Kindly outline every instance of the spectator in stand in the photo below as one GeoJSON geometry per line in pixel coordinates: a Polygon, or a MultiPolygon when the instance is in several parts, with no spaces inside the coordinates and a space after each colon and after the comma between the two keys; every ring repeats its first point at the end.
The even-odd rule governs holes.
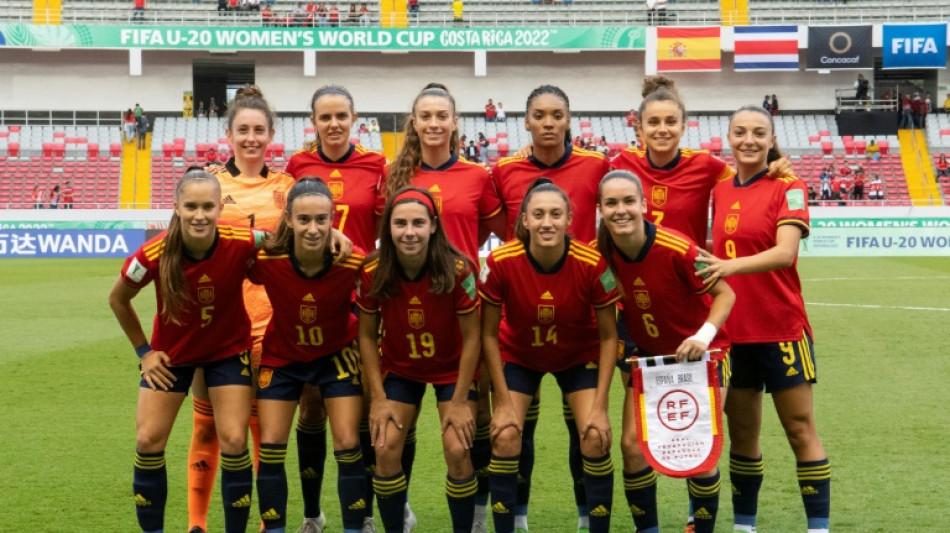
{"type": "Polygon", "coordinates": [[[217,10],[219,16],[224,16],[224,15],[228,10],[228,0],[218,0],[217,10]]]}
{"type": "Polygon", "coordinates": [[[361,122],[359,125],[358,129],[358,133],[361,134],[366,134],[370,133],[370,131],[367,127],[365,123],[361,122]]]}
{"type": "Polygon", "coordinates": [[[408,10],[411,20],[415,21],[418,20],[419,8],[419,0],[408,0],[407,4],[408,10]]]}
{"type": "Polygon", "coordinates": [[[136,128],[136,117],[132,109],[128,109],[123,115],[123,121],[125,134],[125,138],[126,142],[131,142],[134,140],[136,128]]]}
{"type": "Polygon", "coordinates": [[[915,125],[912,112],[912,105],[910,97],[905,94],[902,99],[901,106],[901,115],[899,123],[899,129],[913,129],[915,125]]]}
{"type": "Polygon", "coordinates": [[[196,116],[199,117],[203,117],[207,116],[207,111],[205,105],[203,101],[200,101],[196,116]]]}
{"type": "Polygon", "coordinates": [[[134,118],[137,120],[143,113],[144,112],[142,107],[141,107],[139,103],[136,103],[134,108],[133,111],[134,118]]]}
{"type": "Polygon", "coordinates": [[[855,95],[856,103],[860,105],[862,103],[868,98],[869,82],[863,75],[859,73],[856,81],[854,85],[856,91],[855,95]]]}
{"type": "Polygon", "coordinates": [[[464,150],[465,158],[472,162],[477,162],[480,160],[479,155],[479,147],[476,145],[474,140],[471,140],[464,150]]]}
{"type": "Polygon", "coordinates": [[[359,25],[362,27],[369,27],[371,24],[371,17],[370,12],[366,3],[362,3],[359,10],[359,25]]]}
{"type": "Polygon", "coordinates": [[[325,27],[329,26],[329,11],[324,3],[319,3],[316,13],[316,25],[320,27],[325,27]]]}
{"type": "Polygon", "coordinates": [[[453,20],[454,24],[458,25],[464,23],[464,5],[462,0],[454,0],[451,4],[453,15],[453,20]]]}
{"type": "Polygon", "coordinates": [[[504,123],[506,120],[506,111],[504,110],[502,102],[498,102],[496,111],[497,115],[496,120],[500,123],[504,123]]]}
{"type": "Polygon", "coordinates": [[[818,194],[815,189],[813,185],[808,185],[808,194],[809,206],[815,206],[819,205],[818,198],[818,194]]]}
{"type": "Polygon", "coordinates": [[[31,200],[32,200],[34,209],[44,209],[43,192],[40,188],[39,185],[35,185],[32,193],[31,200]]]}
{"type": "Polygon", "coordinates": [[[767,111],[771,112],[771,104],[770,95],[766,94],[762,103],[762,107],[767,111]]]}
{"type": "Polygon", "coordinates": [[[869,143],[866,148],[866,155],[869,160],[876,161],[880,160],[880,147],[876,143],[876,142],[873,138],[869,143]]]}
{"type": "Polygon", "coordinates": [[[132,21],[140,24],[145,21],[144,20],[146,5],[146,0],[133,0],[133,12],[132,21]]]}
{"type": "Polygon", "coordinates": [[[228,0],[228,11],[233,12],[235,12],[239,10],[239,0],[228,0]]]}
{"type": "Polygon", "coordinates": [[[497,109],[492,99],[488,99],[488,102],[485,106],[485,120],[488,122],[494,122],[497,117],[497,109]]]}
{"type": "Polygon", "coordinates": [[[338,6],[333,5],[329,8],[328,21],[330,27],[340,27],[340,15],[338,6]]]}
{"type": "Polygon", "coordinates": [[[637,124],[637,115],[636,110],[632,109],[626,114],[626,123],[627,127],[636,128],[637,124]]]}
{"type": "Polygon", "coordinates": [[[950,92],[949,94],[948,92],[945,100],[943,104],[943,109],[945,114],[950,114],[950,92]]]}
{"type": "Polygon", "coordinates": [[[921,128],[921,120],[922,102],[919,93],[914,93],[913,97],[910,104],[911,106],[912,122],[914,128],[921,128]]]}
{"type": "Polygon", "coordinates": [[[657,26],[666,25],[666,18],[667,0],[646,0],[647,14],[648,25],[657,26]]]}
{"type": "Polygon", "coordinates": [[[218,155],[217,148],[213,145],[208,147],[206,154],[206,167],[218,164],[218,155]]]}
{"type": "Polygon", "coordinates": [[[881,179],[875,172],[871,174],[870,190],[868,198],[872,200],[884,200],[884,190],[883,183],[881,179]]]}
{"type": "Polygon", "coordinates": [[[73,209],[74,199],[74,190],[71,184],[71,181],[67,180],[64,184],[61,194],[61,200],[60,204],[62,209],[73,209]]]}
{"type": "Polygon", "coordinates": [[[260,0],[246,0],[245,9],[248,11],[254,11],[261,12],[260,0]]]}
{"type": "Polygon", "coordinates": [[[147,146],[147,136],[149,127],[149,123],[147,115],[143,112],[141,116],[138,119],[137,124],[138,146],[139,149],[145,149],[147,146]]]}
{"type": "Polygon", "coordinates": [[[859,166],[855,173],[852,189],[851,198],[853,200],[864,200],[864,178],[865,176],[863,168],[859,166]]]}
{"type": "Polygon", "coordinates": [[[774,116],[778,115],[779,109],[779,103],[775,94],[774,93],[771,97],[771,105],[770,109],[769,109],[772,116],[774,116]]]}
{"type": "Polygon", "coordinates": [[[48,209],[58,209],[60,201],[61,195],[61,189],[60,185],[56,185],[50,192],[49,196],[49,200],[48,209]]]}
{"type": "Polygon", "coordinates": [[[595,150],[607,156],[609,155],[610,149],[605,136],[603,135],[595,147],[595,150]]]}
{"type": "Polygon", "coordinates": [[[950,165],[947,160],[945,154],[941,154],[939,157],[938,162],[936,166],[937,170],[937,178],[950,178],[950,165]]]}
{"type": "Polygon", "coordinates": [[[830,200],[833,198],[832,177],[826,173],[822,173],[820,180],[820,199],[824,201],[825,200],[830,200]]]}
{"type": "MultiPolygon", "coordinates": [[[[270,4],[266,4],[262,10],[261,13],[262,26],[275,26],[275,18],[270,4]]],[[[201,104],[201,110],[204,111],[203,102],[201,104]]]]}
{"type": "Polygon", "coordinates": [[[481,161],[487,163],[488,161],[488,149],[490,144],[488,140],[483,133],[479,133],[478,144],[479,148],[479,152],[481,155],[481,161]]]}
{"type": "Polygon", "coordinates": [[[380,129],[376,119],[372,119],[370,124],[369,127],[369,131],[372,133],[379,133],[380,129]]]}
{"type": "Polygon", "coordinates": [[[350,5],[347,14],[347,25],[351,27],[355,27],[359,25],[360,16],[355,3],[350,5]]]}
{"type": "Polygon", "coordinates": [[[219,109],[215,101],[214,97],[210,97],[209,101],[208,112],[210,118],[217,118],[218,116],[219,109]]]}

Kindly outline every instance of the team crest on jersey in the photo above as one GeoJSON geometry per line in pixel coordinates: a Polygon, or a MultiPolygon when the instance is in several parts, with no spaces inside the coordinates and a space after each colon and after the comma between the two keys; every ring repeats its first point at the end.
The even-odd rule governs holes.
{"type": "Polygon", "coordinates": [[[261,368],[259,372],[259,381],[258,386],[262,389],[267,388],[271,382],[273,374],[273,370],[270,368],[261,368]]]}
{"type": "Polygon", "coordinates": [[[424,313],[422,309],[408,309],[408,315],[409,325],[415,329],[420,329],[425,326],[425,322],[424,313]]]}
{"type": "Polygon", "coordinates": [[[555,317],[555,305],[538,305],[538,321],[542,323],[549,323],[553,321],[555,317]]]}
{"type": "Polygon", "coordinates": [[[198,299],[200,303],[205,304],[209,304],[214,302],[215,298],[214,291],[214,287],[198,287],[198,299]]]}
{"type": "Polygon", "coordinates": [[[316,320],[317,314],[317,306],[312,306],[300,305],[300,320],[306,324],[311,324],[316,320]]]}
{"type": "Polygon", "coordinates": [[[651,302],[650,297],[648,291],[644,290],[634,290],[634,301],[636,302],[637,306],[644,310],[649,308],[651,306],[651,302]]]}
{"type": "Polygon", "coordinates": [[[736,213],[732,213],[727,215],[724,226],[724,230],[726,234],[733,234],[737,229],[740,215],[736,213]]]}
{"type": "Polygon", "coordinates": [[[286,206],[286,197],[285,192],[281,191],[273,191],[273,195],[275,206],[279,209],[284,209],[286,206]]]}
{"type": "Polygon", "coordinates": [[[342,199],[344,192],[344,182],[340,180],[330,180],[327,185],[332,195],[332,199],[335,201],[339,201],[342,199]]]}
{"type": "Polygon", "coordinates": [[[429,191],[432,195],[435,202],[437,211],[440,212],[442,211],[442,196],[440,187],[436,184],[431,187],[429,191]]]}
{"type": "Polygon", "coordinates": [[[664,206],[667,200],[668,196],[668,188],[665,186],[653,186],[651,193],[651,200],[653,204],[658,207],[664,206]]]}

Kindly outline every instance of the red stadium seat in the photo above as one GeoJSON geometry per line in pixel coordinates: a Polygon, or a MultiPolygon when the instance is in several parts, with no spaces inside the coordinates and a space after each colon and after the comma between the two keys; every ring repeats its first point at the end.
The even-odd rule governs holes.
{"type": "Polygon", "coordinates": [[[8,144],[8,155],[11,157],[19,157],[20,149],[20,144],[12,142],[8,144]]]}
{"type": "Polygon", "coordinates": [[[93,160],[99,157],[99,143],[87,143],[87,156],[89,160],[93,160]]]}
{"type": "Polygon", "coordinates": [[[940,137],[946,136],[950,136],[950,129],[943,129],[939,130],[940,137]]]}
{"type": "Polygon", "coordinates": [[[506,143],[499,143],[497,146],[498,156],[501,157],[507,157],[509,153],[509,145],[506,143]]]}
{"type": "Polygon", "coordinates": [[[283,158],[285,151],[285,147],[283,143],[277,143],[270,146],[272,149],[275,158],[283,158]]]}
{"type": "Polygon", "coordinates": [[[174,149],[174,145],[171,143],[163,143],[162,146],[162,151],[163,157],[167,158],[171,157],[174,149]]]}
{"type": "Polygon", "coordinates": [[[816,135],[815,135],[807,137],[809,138],[809,143],[812,144],[817,143],[820,141],[820,137],[816,135]]]}
{"type": "Polygon", "coordinates": [[[55,139],[61,139],[65,138],[65,132],[59,131],[57,131],[53,133],[54,140],[55,139]]]}
{"type": "Polygon", "coordinates": [[[305,128],[305,134],[309,135],[313,135],[315,134],[315,130],[314,127],[309,126],[305,128]]]}
{"type": "Polygon", "coordinates": [[[832,142],[828,141],[822,141],[821,144],[822,151],[824,155],[831,155],[833,150],[833,146],[832,142]]]}
{"type": "Polygon", "coordinates": [[[866,151],[866,147],[867,143],[864,141],[856,141],[854,144],[856,153],[859,155],[865,155],[866,151]]]}
{"type": "Polygon", "coordinates": [[[689,120],[687,124],[688,127],[691,128],[698,128],[699,126],[699,121],[697,120],[689,120]]]}
{"type": "Polygon", "coordinates": [[[881,140],[878,144],[880,151],[879,153],[883,156],[887,155],[889,151],[889,142],[885,140],[881,140]]]}
{"type": "Polygon", "coordinates": [[[9,131],[12,133],[19,133],[21,130],[21,126],[17,125],[10,125],[9,127],[9,131]]]}
{"type": "Polygon", "coordinates": [[[8,138],[9,136],[9,132],[7,131],[0,131],[0,138],[8,138]]]}
{"type": "Polygon", "coordinates": [[[582,138],[584,139],[588,139],[593,137],[593,133],[589,131],[583,131],[581,135],[582,138]]]}
{"type": "Polygon", "coordinates": [[[851,143],[854,141],[853,136],[847,135],[849,136],[843,136],[841,137],[842,141],[844,144],[851,143]]]}
{"type": "Polygon", "coordinates": [[[853,155],[855,152],[855,144],[851,141],[847,141],[843,143],[844,145],[845,153],[849,155],[853,155]]]}
{"type": "Polygon", "coordinates": [[[508,135],[507,132],[498,132],[497,134],[497,138],[500,139],[507,139],[508,135]]]}
{"type": "Polygon", "coordinates": [[[581,121],[580,124],[581,129],[588,128],[588,130],[591,126],[591,122],[589,121],[581,121]]]}
{"type": "Polygon", "coordinates": [[[121,143],[110,143],[110,156],[116,158],[120,157],[122,152],[122,148],[121,143]]]}
{"type": "Polygon", "coordinates": [[[830,131],[826,130],[820,130],[818,133],[820,137],[830,137],[830,131]]]}
{"type": "Polygon", "coordinates": [[[42,143],[42,158],[52,158],[53,154],[53,143],[50,143],[42,143]]]}
{"type": "Polygon", "coordinates": [[[711,148],[711,143],[709,142],[700,142],[700,148],[703,150],[709,151],[711,148]]]}

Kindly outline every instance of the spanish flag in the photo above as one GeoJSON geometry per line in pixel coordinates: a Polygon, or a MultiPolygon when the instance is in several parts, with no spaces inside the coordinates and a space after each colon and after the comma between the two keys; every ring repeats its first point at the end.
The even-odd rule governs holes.
{"type": "Polygon", "coordinates": [[[657,72],[685,71],[721,71],[721,63],[720,27],[657,27],[657,72]]]}

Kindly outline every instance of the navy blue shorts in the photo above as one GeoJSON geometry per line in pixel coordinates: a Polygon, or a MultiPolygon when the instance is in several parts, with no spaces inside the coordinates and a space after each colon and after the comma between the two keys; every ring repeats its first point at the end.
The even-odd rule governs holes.
{"type": "MultiPolygon", "coordinates": [[[[552,372],[563,394],[569,394],[581,390],[597,388],[599,366],[597,362],[588,362],[557,372],[552,372]]],[[[546,372],[535,371],[514,363],[509,362],[504,364],[504,375],[509,390],[532,396],[535,395],[546,372]]]]}
{"type": "Polygon", "coordinates": [[[619,342],[616,367],[623,372],[627,373],[631,373],[631,364],[625,360],[629,358],[638,355],[638,347],[635,341],[630,337],[628,329],[624,319],[624,312],[620,308],[617,315],[617,330],[619,342]]]}
{"type": "Polygon", "coordinates": [[[310,384],[319,388],[323,397],[328,398],[355,396],[362,396],[362,388],[359,355],[352,347],[346,347],[338,352],[309,362],[295,362],[279,367],[262,366],[259,372],[257,387],[257,399],[298,401],[306,384],[310,384]]]}
{"type": "MultiPolygon", "coordinates": [[[[205,382],[208,388],[231,385],[252,386],[251,373],[251,355],[249,349],[233,356],[213,362],[190,365],[169,366],[168,368],[175,376],[172,387],[166,392],[187,393],[191,386],[195,371],[198,367],[203,369],[205,382]]],[[[140,381],[140,388],[150,388],[143,376],[140,381]]]]}
{"type": "MultiPolygon", "coordinates": [[[[383,386],[387,399],[392,401],[419,406],[426,391],[427,383],[410,380],[389,372],[384,378],[383,386]]],[[[437,402],[446,402],[451,400],[455,392],[456,383],[449,384],[433,384],[437,402]]],[[[478,383],[474,380],[468,391],[467,401],[478,401],[478,383]]]]}
{"type": "Polygon", "coordinates": [[[733,388],[748,388],[768,392],[780,391],[805,383],[815,383],[817,379],[813,343],[807,332],[803,332],[802,338],[797,341],[769,343],[741,344],[733,344],[731,358],[731,379],[729,386],[733,388]]]}

